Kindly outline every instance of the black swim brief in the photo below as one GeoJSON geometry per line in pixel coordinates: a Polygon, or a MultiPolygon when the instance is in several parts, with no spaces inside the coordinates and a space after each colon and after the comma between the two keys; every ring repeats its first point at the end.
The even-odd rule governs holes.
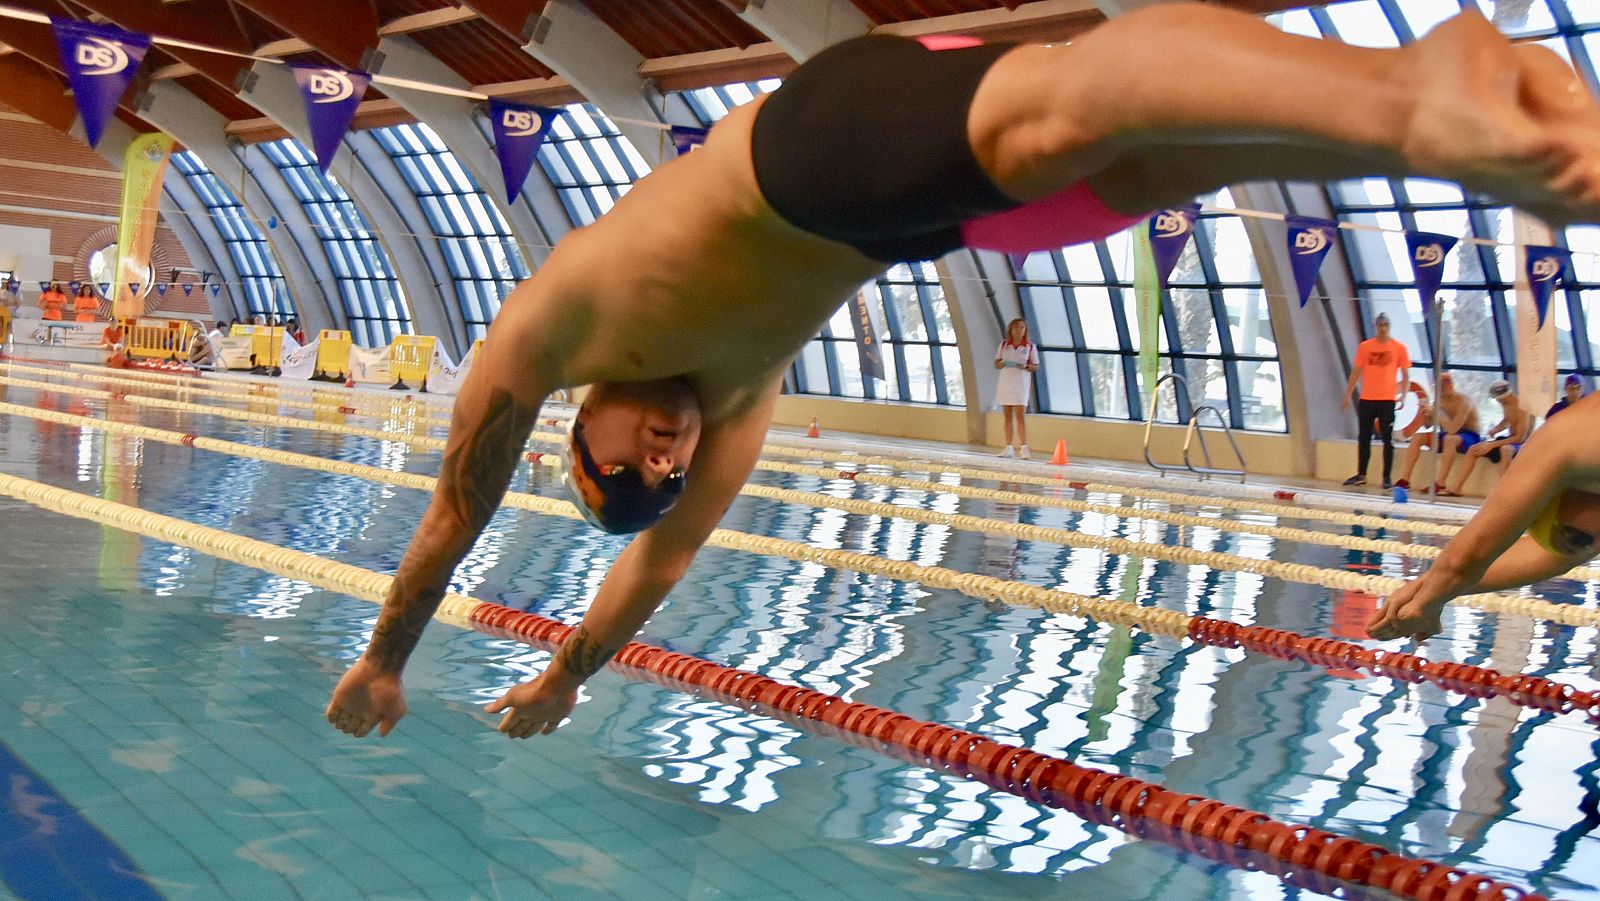
{"type": "Polygon", "coordinates": [[[989,44],[933,51],[915,39],[871,34],[830,47],[797,69],[764,103],[753,126],[752,151],[756,177],[764,198],[786,221],[810,233],[849,245],[876,261],[891,262],[934,259],[962,246],[961,223],[1020,206],[995,186],[974,157],[967,134],[968,110],[984,73],[1013,45],[989,44]]]}

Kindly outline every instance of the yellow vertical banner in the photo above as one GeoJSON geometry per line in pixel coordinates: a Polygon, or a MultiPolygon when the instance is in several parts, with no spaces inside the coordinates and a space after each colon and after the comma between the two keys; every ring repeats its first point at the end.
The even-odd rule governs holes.
{"type": "Polygon", "coordinates": [[[114,316],[119,319],[136,318],[145,312],[144,298],[150,293],[154,279],[150,264],[151,252],[158,221],[160,191],[174,142],[170,136],[158,132],[140,136],[131,142],[125,154],[123,170],[123,185],[118,232],[116,275],[112,293],[114,316]]]}

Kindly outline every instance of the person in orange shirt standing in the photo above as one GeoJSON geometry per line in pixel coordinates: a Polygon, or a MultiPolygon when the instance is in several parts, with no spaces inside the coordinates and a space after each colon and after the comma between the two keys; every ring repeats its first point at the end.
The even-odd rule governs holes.
{"type": "Polygon", "coordinates": [[[60,321],[64,319],[63,312],[67,305],[67,297],[61,290],[58,283],[52,283],[48,289],[40,294],[38,304],[42,311],[41,318],[48,321],[60,321]]]}
{"type": "Polygon", "coordinates": [[[1358,472],[1343,482],[1345,486],[1365,485],[1375,424],[1383,444],[1383,489],[1392,488],[1391,474],[1394,456],[1393,434],[1397,399],[1410,391],[1409,368],[1411,364],[1406,346],[1390,337],[1390,319],[1386,313],[1379,313],[1375,320],[1375,336],[1359,343],[1340,409],[1349,409],[1352,393],[1359,378],[1360,392],[1357,405],[1358,425],[1358,472]]]}
{"type": "Polygon", "coordinates": [[[74,320],[78,322],[92,322],[97,318],[99,307],[99,300],[90,284],[84,283],[79,288],[73,300],[74,320]]]}

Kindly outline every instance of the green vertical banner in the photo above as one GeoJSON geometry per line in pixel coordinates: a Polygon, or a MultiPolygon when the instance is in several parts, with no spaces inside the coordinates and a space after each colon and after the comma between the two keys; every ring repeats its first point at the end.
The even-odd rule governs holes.
{"type": "Polygon", "coordinates": [[[1160,210],[1149,219],[1144,227],[1134,227],[1135,243],[1135,290],[1140,338],[1140,369],[1146,407],[1153,395],[1159,367],[1159,328],[1162,293],[1166,287],[1168,277],[1180,258],[1192,235],[1201,210],[1200,204],[1193,203],[1160,210]]]}
{"type": "Polygon", "coordinates": [[[1135,300],[1139,339],[1139,371],[1141,382],[1141,398],[1147,411],[1151,402],[1159,368],[1159,321],[1161,305],[1161,289],[1156,269],[1152,245],[1148,227],[1135,226],[1133,230],[1135,300]]]}

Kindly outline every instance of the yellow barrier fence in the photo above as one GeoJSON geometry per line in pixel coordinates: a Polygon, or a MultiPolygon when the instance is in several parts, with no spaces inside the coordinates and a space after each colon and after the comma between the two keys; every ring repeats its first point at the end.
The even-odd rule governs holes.
{"type": "Polygon", "coordinates": [[[262,325],[234,324],[230,330],[230,337],[251,337],[252,366],[257,367],[275,367],[279,366],[284,328],[262,325]]]}
{"type": "Polygon", "coordinates": [[[323,329],[319,333],[318,353],[312,378],[336,381],[343,381],[349,374],[350,351],[353,344],[352,334],[346,330],[323,329]]]}
{"type": "Polygon", "coordinates": [[[122,322],[127,355],[132,358],[171,360],[187,360],[189,344],[196,331],[195,325],[187,320],[165,319],[127,319],[122,322]]]}
{"type": "Polygon", "coordinates": [[[395,387],[425,390],[425,382],[431,367],[433,353],[437,338],[433,336],[420,336],[402,335],[395,338],[391,345],[390,355],[391,371],[396,380],[395,387]]]}

